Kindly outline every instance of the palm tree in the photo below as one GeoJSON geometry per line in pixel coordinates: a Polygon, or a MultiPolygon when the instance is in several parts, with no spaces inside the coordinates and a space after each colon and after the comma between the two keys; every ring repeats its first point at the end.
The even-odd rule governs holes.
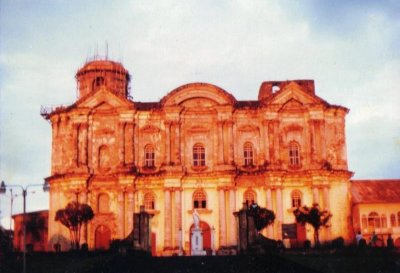
{"type": "Polygon", "coordinates": [[[61,209],[56,212],[55,220],[60,222],[69,229],[70,233],[71,244],[72,248],[79,249],[80,243],[80,235],[81,227],[92,219],[94,215],[92,208],[86,204],[82,204],[78,202],[71,202],[63,209],[61,209]]]}
{"type": "Polygon", "coordinates": [[[255,203],[252,203],[248,209],[248,214],[249,216],[253,216],[255,226],[258,232],[262,230],[264,228],[273,223],[275,219],[275,215],[273,211],[263,208],[259,206],[255,203]]]}
{"type": "Polygon", "coordinates": [[[304,226],[307,222],[308,223],[313,226],[314,232],[314,241],[316,246],[320,246],[319,237],[319,230],[321,227],[325,227],[329,226],[328,223],[332,215],[328,210],[321,210],[318,204],[315,203],[311,208],[307,207],[308,206],[299,207],[293,212],[295,216],[297,222],[303,224],[304,226]]]}

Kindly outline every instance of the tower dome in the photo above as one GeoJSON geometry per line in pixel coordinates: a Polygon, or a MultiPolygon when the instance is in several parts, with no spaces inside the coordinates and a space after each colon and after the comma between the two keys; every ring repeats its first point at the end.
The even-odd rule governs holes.
{"type": "Polygon", "coordinates": [[[130,80],[130,76],[128,72],[121,63],[116,62],[108,60],[95,60],[86,63],[82,68],[77,71],[76,77],[78,85],[79,95],[79,99],[91,93],[95,92],[103,86],[119,96],[128,97],[128,89],[130,80]]]}

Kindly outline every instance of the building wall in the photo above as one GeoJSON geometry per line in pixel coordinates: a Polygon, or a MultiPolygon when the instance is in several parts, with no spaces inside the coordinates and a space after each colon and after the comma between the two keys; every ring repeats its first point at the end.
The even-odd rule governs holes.
{"type": "Polygon", "coordinates": [[[378,237],[384,245],[386,245],[386,241],[389,234],[390,234],[395,242],[397,247],[400,247],[400,203],[371,203],[369,204],[355,204],[352,209],[353,225],[355,234],[360,230],[364,240],[365,238],[368,244],[374,231],[378,237]],[[375,213],[380,218],[375,218],[374,214],[375,213]],[[378,221],[379,223],[375,222],[378,221]]]}
{"type": "MultiPolygon", "coordinates": [[[[48,222],[49,216],[48,211],[38,211],[36,212],[26,213],[25,219],[26,223],[26,232],[25,245],[27,246],[27,250],[32,251],[48,251],[48,222]]],[[[22,214],[18,214],[13,216],[14,224],[14,231],[13,242],[14,250],[19,251],[23,251],[24,247],[23,239],[24,215],[22,214]]]]}
{"type": "MultiPolygon", "coordinates": [[[[316,96],[313,81],[298,81],[278,82],[263,84],[257,101],[238,101],[229,93],[214,85],[201,83],[187,84],[168,93],[161,101],[153,103],[140,103],[127,99],[125,90],[118,90],[127,86],[112,84],[111,73],[125,73],[124,79],[130,78],[123,66],[114,62],[110,67],[106,61],[95,61],[84,66],[77,75],[78,82],[84,81],[78,101],[69,107],[58,107],[43,115],[52,123],[52,171],[47,180],[50,184],[49,245],[60,242],[64,250],[68,248],[69,231],[54,221],[55,212],[72,200],[87,203],[94,209],[95,217],[83,233],[83,242],[87,242],[90,248],[96,248],[96,230],[110,229],[110,239],[122,239],[130,234],[133,224],[132,216],[144,202],[144,195],[149,192],[154,194],[155,208],[148,210],[155,215],[151,221],[151,227],[156,237],[156,246],[158,255],[170,255],[178,250],[178,230],[182,230],[184,251],[189,252],[190,228],[192,224],[193,194],[196,189],[203,189],[207,197],[207,209],[199,209],[201,219],[216,230],[216,249],[236,245],[233,213],[242,207],[244,193],[248,190],[255,191],[258,203],[275,211],[277,217],[274,225],[263,233],[274,239],[282,239],[281,224],[294,222],[291,194],[293,190],[301,190],[301,201],[303,205],[319,204],[333,212],[332,227],[321,236],[324,241],[342,235],[347,241],[351,240],[350,218],[349,180],[352,174],[347,169],[345,134],[345,116],[348,110],[340,106],[331,105],[316,96]],[[196,166],[193,157],[193,146],[201,143],[205,150],[205,166],[196,166]],[[105,82],[91,91],[89,75],[95,80],[102,75],[102,70],[107,70],[105,82]],[[244,150],[245,143],[251,143],[253,148],[252,164],[245,165],[244,150]],[[145,149],[150,145],[154,150],[154,166],[146,166],[145,149]],[[108,212],[99,211],[99,198],[102,194],[109,198],[108,212]],[[298,145],[297,163],[291,163],[288,153],[294,142],[298,145]],[[280,91],[272,92],[272,85],[280,87],[280,91]]],[[[311,228],[307,228],[307,238],[312,238],[311,228]]]]}

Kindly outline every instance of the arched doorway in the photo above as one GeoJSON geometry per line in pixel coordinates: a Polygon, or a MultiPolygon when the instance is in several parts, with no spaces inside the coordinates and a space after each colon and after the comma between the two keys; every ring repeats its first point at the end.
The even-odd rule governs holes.
{"type": "Polygon", "coordinates": [[[400,237],[396,239],[394,243],[395,247],[400,248],[400,237]]]}
{"type": "Polygon", "coordinates": [[[111,238],[111,233],[110,229],[107,226],[101,225],[97,227],[95,233],[95,249],[101,250],[105,250],[109,249],[110,242],[111,238]]]}
{"type": "MultiPolygon", "coordinates": [[[[211,240],[211,229],[207,223],[203,221],[200,221],[199,225],[203,233],[203,249],[206,251],[207,255],[211,255],[212,251],[211,240]]],[[[191,245],[191,236],[193,228],[194,228],[194,224],[192,224],[190,228],[190,247],[191,245]]],[[[191,253],[191,250],[189,250],[189,253],[191,253]]]]}

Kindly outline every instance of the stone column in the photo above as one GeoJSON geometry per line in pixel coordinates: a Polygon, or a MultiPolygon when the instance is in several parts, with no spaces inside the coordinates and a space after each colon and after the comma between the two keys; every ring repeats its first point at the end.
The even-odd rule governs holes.
{"type": "Polygon", "coordinates": [[[72,129],[72,133],[73,151],[73,167],[78,167],[79,165],[79,144],[78,137],[79,125],[77,124],[73,124],[72,129]]]}
{"type": "Polygon", "coordinates": [[[181,163],[181,158],[180,135],[180,125],[179,121],[174,121],[173,124],[174,131],[175,133],[173,138],[172,138],[174,141],[174,147],[173,154],[174,152],[173,159],[174,163],[179,164],[181,163]]]}
{"type": "Polygon", "coordinates": [[[269,149],[269,158],[270,164],[275,164],[275,157],[274,140],[274,126],[273,121],[270,121],[268,124],[268,131],[269,149]]]}
{"type": "Polygon", "coordinates": [[[219,235],[220,249],[221,247],[222,246],[226,246],[226,218],[225,199],[225,193],[224,189],[219,189],[219,225],[220,223],[219,231],[219,235]]]}
{"type": "Polygon", "coordinates": [[[235,215],[234,217],[234,212],[236,212],[236,207],[235,188],[234,190],[233,188],[229,190],[229,200],[230,210],[229,215],[230,223],[229,227],[230,233],[230,245],[233,246],[237,245],[236,224],[235,215]]]}
{"type": "Polygon", "coordinates": [[[175,239],[174,246],[180,247],[179,246],[180,239],[181,221],[181,190],[179,189],[175,189],[174,193],[175,197],[175,207],[174,211],[175,215],[174,220],[175,218],[175,239]]]}
{"type": "Polygon", "coordinates": [[[218,164],[223,164],[224,156],[223,137],[223,121],[217,121],[218,135],[218,164]]]}
{"type": "Polygon", "coordinates": [[[274,122],[273,120],[274,128],[273,146],[273,147],[275,155],[275,160],[279,160],[280,158],[280,147],[279,126],[279,122],[280,121],[276,120],[274,122]]]}
{"type": "MultiPolygon", "coordinates": [[[[329,187],[327,186],[326,185],[323,189],[323,205],[326,210],[330,211],[330,204],[329,191],[329,187]]],[[[327,229],[327,240],[330,240],[332,236],[332,229],[330,224],[326,229],[327,229]]],[[[331,220],[328,221],[331,222],[331,220]]]]}
{"type": "Polygon", "coordinates": [[[131,162],[134,166],[135,164],[135,155],[137,152],[137,150],[135,150],[135,132],[136,124],[132,122],[131,125],[132,129],[131,130],[132,133],[131,138],[132,138],[131,143],[131,147],[130,147],[132,154],[132,162],[131,162]]]}
{"type": "Polygon", "coordinates": [[[324,205],[323,203],[324,209],[325,209],[329,210],[330,208],[330,204],[329,191],[329,187],[327,186],[326,185],[323,189],[323,201],[324,205]]]}
{"type": "Polygon", "coordinates": [[[282,196],[282,191],[280,187],[279,186],[276,190],[277,211],[277,225],[278,223],[277,232],[278,240],[282,240],[282,231],[283,215],[282,196]]]}
{"type": "MultiPolygon", "coordinates": [[[[272,210],[272,193],[270,188],[267,188],[266,191],[266,207],[268,210],[272,210]]],[[[273,224],[272,224],[267,227],[267,232],[268,238],[274,239],[273,238],[273,224]]]]}
{"type": "Polygon", "coordinates": [[[134,207],[134,193],[131,189],[127,194],[127,211],[126,215],[127,219],[126,224],[127,222],[127,227],[125,231],[125,237],[130,234],[131,231],[133,231],[133,227],[134,207]]]}
{"type": "Polygon", "coordinates": [[[232,120],[228,120],[227,122],[228,128],[228,139],[227,141],[229,146],[228,151],[228,164],[232,164],[233,161],[234,163],[234,153],[233,128],[233,122],[232,120]]]}
{"type": "Polygon", "coordinates": [[[315,204],[319,204],[319,188],[316,186],[315,185],[312,189],[313,193],[313,203],[315,204]]]}
{"type": "Polygon", "coordinates": [[[118,196],[117,195],[118,215],[118,221],[117,219],[119,229],[118,236],[122,239],[124,239],[125,229],[125,224],[124,217],[125,219],[124,198],[124,193],[122,189],[119,189],[118,196]]]}
{"type": "MultiPolygon", "coordinates": [[[[81,244],[84,244],[88,242],[87,235],[87,224],[84,224],[82,228],[82,239],[81,244]]],[[[80,203],[85,204],[87,204],[88,198],[88,192],[86,189],[82,191],[80,195],[80,203]]]]}
{"type": "Polygon", "coordinates": [[[165,212],[164,221],[164,248],[171,248],[171,226],[172,222],[171,211],[171,194],[170,189],[165,189],[164,192],[164,214],[165,212]]]}
{"type": "Polygon", "coordinates": [[[119,164],[120,166],[124,166],[125,162],[125,142],[124,135],[125,123],[120,121],[118,125],[118,146],[119,164]]]}
{"type": "Polygon", "coordinates": [[[92,140],[93,132],[93,117],[90,115],[88,118],[88,134],[87,132],[88,138],[88,143],[87,152],[88,156],[87,163],[90,171],[92,172],[94,168],[93,163],[93,138],[92,140]]]}
{"type": "Polygon", "coordinates": [[[171,122],[167,121],[164,122],[165,127],[166,137],[165,144],[166,142],[166,152],[165,161],[166,165],[170,165],[171,161],[171,122]]]}
{"type": "Polygon", "coordinates": [[[125,124],[123,135],[124,133],[124,163],[132,165],[134,161],[134,125],[131,121],[125,124]]]}
{"type": "Polygon", "coordinates": [[[87,153],[88,135],[87,131],[88,127],[86,123],[85,124],[81,124],[78,128],[78,164],[81,165],[87,165],[87,153]]]}
{"type": "Polygon", "coordinates": [[[133,141],[134,145],[133,144],[134,148],[134,165],[137,166],[139,165],[139,159],[140,161],[139,154],[139,146],[140,134],[139,125],[137,124],[134,128],[134,137],[133,141]]]}
{"type": "Polygon", "coordinates": [[[260,146],[260,151],[261,159],[262,163],[263,163],[268,160],[269,156],[268,158],[268,142],[268,121],[263,119],[261,129],[261,134],[260,139],[261,137],[260,146]]]}

